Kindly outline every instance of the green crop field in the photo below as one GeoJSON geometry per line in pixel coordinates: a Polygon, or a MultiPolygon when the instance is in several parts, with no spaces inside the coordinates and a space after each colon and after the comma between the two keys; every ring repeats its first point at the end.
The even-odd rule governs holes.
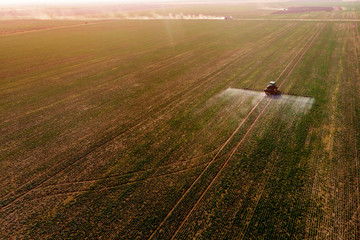
{"type": "MultiPolygon", "coordinates": [[[[359,151],[360,147],[360,21],[323,21],[327,17],[346,20],[349,13],[355,20],[360,4],[347,3],[350,9],[332,13],[323,12],[286,16],[268,15],[269,10],[258,10],[253,6],[240,6],[238,18],[248,18],[241,11],[259,19],[249,20],[123,20],[93,21],[88,24],[83,21],[6,21],[8,25],[0,30],[0,84],[0,239],[354,239],[360,239],[359,151]],[[266,97],[262,91],[269,81],[276,81],[283,94],[279,97],[266,97]],[[276,18],[296,19],[285,21],[276,18]],[[302,21],[307,18],[319,20],[302,21]]],[[[208,6],[203,14],[236,16],[237,8],[208,6]]],[[[199,5],[181,10],[186,14],[200,13],[199,5]]]]}

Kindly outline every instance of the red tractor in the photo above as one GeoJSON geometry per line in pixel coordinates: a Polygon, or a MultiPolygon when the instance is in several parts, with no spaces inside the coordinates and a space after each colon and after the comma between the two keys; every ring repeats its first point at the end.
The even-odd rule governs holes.
{"type": "Polygon", "coordinates": [[[274,81],[271,81],[264,90],[265,94],[268,96],[279,95],[281,94],[279,90],[278,91],[278,87],[274,81]]]}

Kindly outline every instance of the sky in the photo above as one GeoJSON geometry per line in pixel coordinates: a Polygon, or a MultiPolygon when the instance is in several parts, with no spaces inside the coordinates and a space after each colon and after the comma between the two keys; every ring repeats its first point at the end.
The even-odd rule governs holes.
{"type": "Polygon", "coordinates": [[[157,2],[163,2],[164,0],[113,0],[107,0],[103,1],[99,0],[0,0],[0,4],[5,5],[24,5],[41,4],[45,4],[49,5],[54,4],[58,5],[69,4],[77,4],[96,3],[137,3],[142,2],[146,3],[157,2]]]}
{"type": "MultiPolygon", "coordinates": [[[[100,3],[98,4],[111,3],[117,3],[121,4],[126,3],[154,3],[175,2],[204,2],[208,1],[211,2],[215,2],[216,0],[0,0],[0,5],[32,5],[36,4],[55,5],[62,5],[75,4],[73,5],[81,4],[81,5],[90,3],[93,4],[100,3]]],[[[246,1],[250,2],[253,0],[229,0],[225,1],[217,0],[217,1],[221,2],[234,1],[246,1]]]]}
{"type": "Polygon", "coordinates": [[[129,3],[129,4],[134,3],[154,3],[177,2],[190,2],[194,3],[197,2],[201,3],[208,2],[217,2],[215,1],[224,2],[237,2],[235,1],[242,2],[271,2],[276,0],[224,0],[226,1],[218,0],[0,0],[0,5],[56,5],[73,5],[96,4],[116,4],[116,3],[120,4],[129,3]]]}
{"type": "Polygon", "coordinates": [[[0,4],[3,5],[24,5],[43,4],[50,5],[54,4],[58,5],[71,4],[77,4],[96,3],[151,3],[166,2],[170,2],[179,1],[177,0],[107,0],[103,1],[99,0],[0,0],[0,4]]]}

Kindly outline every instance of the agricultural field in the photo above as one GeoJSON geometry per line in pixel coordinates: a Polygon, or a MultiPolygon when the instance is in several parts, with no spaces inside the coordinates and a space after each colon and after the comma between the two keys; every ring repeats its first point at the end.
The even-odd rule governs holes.
{"type": "MultiPolygon", "coordinates": [[[[263,21],[262,9],[257,20],[123,20],[94,21],[90,24],[66,22],[77,26],[47,29],[0,36],[0,201],[0,239],[354,239],[360,239],[359,153],[360,145],[360,52],[360,22],[328,21],[263,21]],[[268,98],[262,91],[269,81],[276,81],[283,95],[268,98]]],[[[58,26],[59,22],[28,21],[34,29],[43,26],[58,26]]],[[[13,23],[14,28],[6,27],[6,32],[13,32],[27,24],[25,19],[13,23]]],[[[182,13],[188,14],[197,12],[195,6],[182,13]]],[[[225,7],[221,14],[232,15],[225,7]]],[[[203,14],[217,15],[210,10],[203,14]]],[[[277,18],[269,13],[268,18],[277,18]]]]}

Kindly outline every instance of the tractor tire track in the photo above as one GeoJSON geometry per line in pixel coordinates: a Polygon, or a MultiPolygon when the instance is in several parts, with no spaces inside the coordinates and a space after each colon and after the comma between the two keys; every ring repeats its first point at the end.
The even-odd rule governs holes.
{"type": "MultiPolygon", "coordinates": [[[[111,133],[115,136],[106,137],[99,139],[97,143],[94,143],[94,147],[93,147],[86,151],[82,154],[71,161],[67,166],[61,167],[60,165],[68,162],[68,159],[65,159],[57,163],[52,169],[61,168],[60,170],[57,170],[53,173],[46,173],[39,177],[38,176],[33,179],[29,180],[27,184],[9,193],[1,199],[0,205],[0,209],[4,209],[4,208],[24,197],[33,190],[38,188],[38,187],[56,176],[70,167],[78,161],[83,159],[91,153],[118,137],[122,135],[128,131],[135,128],[147,120],[148,119],[143,117],[151,116],[152,113],[158,113],[166,110],[172,106],[175,107],[179,105],[184,102],[186,97],[190,97],[188,95],[198,89],[204,84],[213,79],[223,71],[231,66],[237,61],[244,58],[250,54],[254,51],[266,46],[269,43],[274,40],[278,37],[289,28],[294,24],[289,24],[279,31],[273,34],[262,44],[255,49],[251,48],[247,51],[241,51],[242,55],[239,56],[227,63],[222,66],[221,67],[200,80],[196,86],[192,88],[190,87],[186,89],[189,91],[184,91],[176,96],[168,105],[163,108],[157,107],[161,109],[151,109],[146,113],[139,117],[137,121],[127,128],[123,130],[118,133],[111,133]],[[49,175],[44,179],[40,180],[36,183],[32,182],[45,175],[49,175]],[[15,193],[15,197],[10,197],[7,199],[3,199],[8,196],[15,193]],[[21,191],[23,188],[24,192],[22,194],[21,191]],[[180,100],[182,96],[184,99],[180,100]],[[18,195],[16,192],[20,192],[18,195]]],[[[236,51],[234,55],[238,54],[236,51]]]]}
{"type": "MultiPolygon", "coordinates": [[[[43,192],[36,193],[32,193],[35,195],[31,197],[29,197],[27,202],[33,201],[34,200],[60,196],[65,195],[78,194],[88,192],[96,192],[113,189],[120,188],[126,186],[131,185],[135,183],[144,182],[168,176],[172,176],[178,174],[190,171],[207,165],[207,163],[204,163],[200,164],[183,169],[161,174],[155,175],[147,178],[131,180],[126,182],[120,183],[111,184],[97,187],[98,186],[85,186],[85,189],[84,189],[65,191],[58,190],[60,191],[57,193],[52,190],[50,194],[41,195],[42,193],[43,192]]],[[[46,190],[46,187],[43,188],[38,190],[46,190]]],[[[90,182],[80,182],[83,183],[93,183],[89,181],[90,182]]]]}
{"type": "MultiPolygon", "coordinates": [[[[282,85],[287,79],[300,61],[308,50],[312,45],[313,43],[317,38],[322,30],[324,29],[325,25],[323,25],[314,35],[312,39],[308,45],[305,48],[303,52],[300,57],[296,63],[292,68],[290,72],[287,74],[285,78],[280,85],[282,85]]],[[[247,232],[249,226],[252,220],[257,208],[260,201],[263,195],[264,190],[267,185],[269,180],[272,175],[273,171],[273,168],[269,175],[265,183],[255,206],[253,209],[251,216],[242,235],[241,239],[243,239],[247,232]]],[[[275,162],[273,167],[274,167],[276,163],[277,162],[275,162]]]]}
{"type": "MultiPolygon", "coordinates": [[[[213,154],[218,151],[219,147],[214,150],[208,153],[198,156],[192,157],[191,159],[184,161],[176,163],[164,165],[160,166],[160,167],[141,170],[132,172],[128,172],[123,174],[114,174],[103,177],[94,178],[68,182],[63,182],[54,184],[50,184],[43,187],[40,187],[39,190],[44,189],[50,187],[55,187],[59,186],[76,184],[87,183],[94,183],[101,180],[105,180],[126,177],[134,177],[134,175],[153,173],[157,176],[155,171],[161,171],[162,169],[166,169],[163,171],[172,171],[171,167],[176,167],[180,165],[183,165],[190,162],[194,162],[195,160],[203,158],[213,154]]],[[[207,162],[206,162],[199,165],[203,165],[207,164],[207,162]]],[[[183,170],[189,169],[185,167],[183,170]]]]}
{"type": "MultiPolygon", "coordinates": [[[[174,239],[186,221],[187,221],[191,214],[198,205],[199,203],[213,184],[229,161],[232,157],[236,151],[243,142],[258,120],[262,115],[269,105],[271,103],[272,99],[270,99],[267,103],[264,108],[254,121],[252,125],[249,128],[246,133],[239,142],[233,151],[228,159],[227,159],[218,172],[204,191],[201,196],[193,206],[187,214],[184,220],[183,220],[178,228],[172,236],[171,239],[174,239]]],[[[310,47],[317,37],[322,29],[321,27],[319,30],[314,33],[305,45],[293,59],[295,60],[299,55],[300,55],[299,59],[295,62],[294,66],[292,67],[279,86],[279,87],[283,85],[283,84],[287,79],[293,71],[304,55],[310,47]]],[[[283,71],[281,74],[285,73],[287,71],[283,71]]],[[[288,67],[291,65],[289,64],[286,66],[288,67]]],[[[151,238],[154,234],[149,238],[150,240],[151,238]]]]}
{"type": "Polygon", "coordinates": [[[252,124],[244,135],[233,150],[232,151],[230,155],[222,165],[221,167],[215,176],[211,181],[207,187],[203,192],[198,200],[193,206],[188,213],[185,218],[170,239],[174,239],[187,220],[188,220],[191,214],[198,205],[203,198],[207,192],[212,186],[227,165],[228,163],[232,158],[235,153],[238,149],[240,145],[244,142],[246,138],[252,129],[263,114],[269,105],[271,103],[272,99],[270,99],[265,106],[258,116],[256,118],[252,124]]]}
{"type": "MultiPolygon", "coordinates": [[[[272,175],[279,158],[280,154],[280,152],[275,159],[272,165],[269,173],[266,179],[262,185],[262,189],[261,187],[259,196],[257,196],[254,207],[252,207],[253,211],[250,214],[249,220],[248,220],[244,230],[243,229],[241,238],[242,240],[245,236],[247,232],[252,219],[254,215],[258,205],[262,197],[266,187],[272,175]]],[[[296,116],[297,115],[295,115],[290,125],[291,125],[295,122],[296,116]]],[[[287,134],[286,136],[288,136],[287,134]]]]}
{"type": "MultiPolygon", "coordinates": [[[[274,161],[272,164],[271,161],[270,161],[265,164],[270,165],[269,177],[264,176],[265,181],[263,182],[265,183],[258,185],[260,186],[260,195],[258,196],[261,196],[265,188],[270,176],[272,175],[273,170],[275,167],[277,161],[283,148],[283,146],[279,146],[274,149],[274,152],[278,152],[274,157],[274,161]],[[264,187],[261,188],[261,185],[262,186],[264,187]]],[[[239,238],[237,237],[239,236],[235,235],[234,226],[232,226],[232,228],[228,230],[226,235],[224,236],[229,236],[229,238],[239,238]]],[[[289,125],[290,126],[292,126],[295,121],[295,120],[297,117],[297,113],[295,113],[289,125]]],[[[237,213],[238,212],[240,207],[244,207],[239,203],[238,208],[237,206],[233,213],[237,213]]],[[[290,135],[291,134],[287,134],[290,130],[291,132],[291,128],[290,127],[288,131],[284,133],[286,140],[290,135]]],[[[260,198],[257,198],[256,202],[255,200],[255,205],[257,205],[260,198]]],[[[280,107],[279,105],[276,109],[276,111],[278,111],[280,107]]],[[[251,209],[252,209],[254,205],[251,204],[251,209]]]]}
{"type": "MultiPolygon", "coordinates": [[[[351,121],[354,128],[354,150],[356,178],[356,194],[357,206],[356,210],[354,214],[357,214],[357,224],[355,224],[355,236],[357,231],[359,235],[360,229],[360,215],[359,211],[358,211],[360,207],[359,180],[359,169],[358,156],[357,139],[357,135],[356,114],[356,103],[357,101],[355,96],[351,97],[353,98],[351,103],[353,111],[351,118],[351,121]]],[[[354,51],[356,67],[356,78],[359,83],[360,77],[359,63],[358,56],[359,58],[357,47],[358,45],[356,41],[355,30],[354,30],[357,26],[358,25],[353,25],[352,35],[353,37],[354,51]]]]}
{"type": "MultiPolygon", "coordinates": [[[[117,177],[117,175],[112,175],[114,176],[103,177],[105,178],[100,178],[92,180],[84,180],[83,182],[89,181],[100,180],[113,177],[117,177]]],[[[53,187],[54,186],[59,185],[57,184],[52,184],[53,187]]],[[[272,40],[274,38],[270,38],[272,39],[268,39],[270,40],[266,42],[268,42],[272,40]]],[[[203,155],[209,155],[210,153],[206,154],[203,155]]],[[[199,157],[194,157],[197,158],[202,156],[197,156],[199,157]]],[[[164,165],[165,168],[167,165],[164,165]]],[[[58,184],[61,185],[62,183],[58,184]]],[[[283,30],[286,31],[286,29],[283,30]]],[[[218,149],[219,148],[221,147],[216,148],[218,149]]],[[[216,149],[214,150],[215,152],[216,150],[216,149]]],[[[70,181],[69,184],[71,184],[70,181]]],[[[290,27],[292,26],[287,26],[290,27]]],[[[50,186],[51,186],[51,185],[47,185],[50,186]]],[[[179,164],[181,164],[180,162],[179,164]]],[[[128,174],[130,174],[129,172],[128,174]]],[[[76,183],[75,181],[74,183],[76,183]]]]}
{"type": "MultiPolygon", "coordinates": [[[[165,111],[177,102],[176,106],[180,104],[187,99],[180,101],[181,93],[180,93],[170,99],[168,105],[161,109],[162,105],[167,104],[162,102],[153,108],[152,108],[147,112],[135,119],[134,123],[129,126],[113,136],[106,138],[108,136],[102,137],[106,139],[99,139],[97,143],[94,144],[95,146],[91,148],[80,156],[73,162],[54,175],[42,181],[39,185],[40,185],[49,180],[58,174],[64,171],[80,160],[83,159],[91,153],[127,132],[137,127],[150,118],[152,113],[155,114],[161,111],[165,111]]],[[[183,96],[186,96],[195,90],[199,88],[205,83],[204,80],[211,79],[219,74],[226,67],[230,66],[231,62],[223,66],[219,69],[213,72],[206,77],[201,80],[201,83],[194,87],[190,86],[185,90],[183,96]]],[[[27,182],[15,190],[5,195],[1,200],[6,197],[22,188],[25,188],[28,184],[27,182]]],[[[53,168],[55,168],[68,160],[69,159],[64,159],[56,164],[53,168]]],[[[0,202],[0,209],[7,205],[0,202]]],[[[33,181],[40,176],[37,176],[28,181],[29,182],[33,181]]],[[[19,196],[20,198],[23,194],[19,196]]]]}
{"type": "MultiPolygon", "coordinates": [[[[135,128],[145,121],[151,118],[151,113],[152,113],[156,114],[158,109],[165,104],[169,104],[170,105],[174,103],[181,97],[181,93],[174,96],[165,99],[151,108],[145,113],[140,116],[133,121],[134,123],[130,122],[123,124],[126,125],[130,125],[130,126],[126,128],[121,130],[121,132],[114,136],[113,136],[105,142],[100,142],[97,146],[92,148],[87,152],[80,156],[79,155],[79,160],[85,157],[92,152],[119,136],[130,130],[135,128]]],[[[9,193],[3,196],[2,199],[8,196],[12,193],[17,191],[22,188],[29,184],[27,182],[16,189],[9,193]]],[[[192,86],[189,86],[188,88],[183,91],[184,95],[189,93],[192,90],[192,86]]],[[[64,160],[58,163],[57,164],[54,168],[59,165],[63,162],[67,160],[68,159],[64,159],[64,160]]],[[[32,181],[35,179],[39,177],[37,176],[33,178],[28,181],[32,181]]],[[[0,203],[0,210],[1,208],[2,207],[0,203]]],[[[207,76],[209,77],[212,73],[207,76]]],[[[166,106],[167,108],[170,106],[166,106]]],[[[100,140],[97,141],[101,141],[101,138],[100,140]]],[[[161,108],[160,111],[162,110],[161,108]]]]}
{"type": "Polygon", "coordinates": [[[221,152],[236,134],[244,124],[253,112],[254,112],[265,97],[265,94],[264,96],[260,98],[256,104],[251,110],[243,119],[232,134],[231,135],[221,146],[218,152],[217,153],[207,165],[190,186],[180,198],[177,202],[172,208],[167,215],[158,226],[154,231],[150,237],[147,239],[152,239],[157,232],[171,215],[176,208],[182,201],[185,197],[200,179],[213,162],[217,159],[221,152]]]}
{"type": "Polygon", "coordinates": [[[273,98],[269,98],[268,102],[267,103],[251,125],[247,130],[246,132],[237,144],[231,151],[230,155],[228,156],[226,160],[216,174],[207,187],[201,195],[198,200],[193,206],[192,208],[176,231],[172,236],[171,240],[175,239],[175,238],[178,234],[183,226],[188,221],[190,217],[192,212],[198,207],[202,199],[210,188],[211,188],[218,178],[227,165],[240,147],[246,139],[246,138],[259,120],[260,120],[261,116],[267,109],[270,104],[273,100],[273,98]]]}
{"type": "MultiPolygon", "coordinates": [[[[319,158],[319,161],[310,161],[311,177],[311,181],[309,185],[309,192],[310,198],[312,202],[312,206],[310,210],[306,215],[305,239],[314,239],[319,236],[317,232],[321,231],[314,231],[314,229],[320,229],[320,221],[315,220],[317,215],[320,210],[316,207],[321,205],[319,194],[319,189],[325,188],[324,185],[326,185],[326,192],[333,194],[331,188],[334,188],[330,178],[326,179],[326,174],[329,176],[334,174],[326,173],[330,167],[323,167],[324,163],[324,160],[316,156],[321,155],[318,153],[313,153],[309,159],[315,159],[319,158]],[[328,184],[324,183],[327,182],[328,184]]],[[[330,138],[327,151],[329,160],[333,160],[334,156],[334,142],[335,122],[336,118],[335,114],[338,108],[335,95],[337,97],[339,90],[339,82],[340,76],[343,71],[343,67],[342,60],[340,60],[338,70],[333,84],[334,88],[331,89],[333,94],[328,107],[332,112],[329,118],[330,132],[329,134],[330,138]]],[[[328,219],[322,221],[326,228],[330,229],[330,225],[328,219]]],[[[344,44],[342,40],[342,44],[339,48],[342,52],[340,53],[344,54],[344,44]]],[[[338,40],[339,38],[338,33],[336,36],[338,40]]],[[[336,53],[332,54],[335,55],[336,53]]]]}
{"type": "MultiPolygon", "coordinates": [[[[348,192],[342,194],[343,198],[349,200],[339,207],[342,212],[341,216],[345,216],[344,220],[338,223],[342,228],[338,234],[337,232],[338,238],[343,238],[350,239],[349,233],[354,235],[352,239],[358,239],[356,237],[359,232],[359,180],[358,163],[357,140],[356,110],[356,98],[354,92],[350,92],[349,97],[350,100],[348,104],[349,110],[351,112],[349,122],[351,129],[349,129],[349,140],[354,143],[354,160],[355,164],[349,168],[347,165],[348,175],[354,168],[355,174],[355,181],[354,185],[355,191],[355,200],[349,197],[354,193],[350,190],[352,186],[349,183],[348,192]],[[356,207],[353,214],[352,214],[351,210],[354,203],[355,202],[356,207]],[[353,227],[353,230],[350,229],[353,227]]],[[[347,63],[348,72],[355,72],[348,80],[353,78],[359,81],[359,68],[357,48],[354,25],[348,25],[348,30],[351,37],[351,44],[353,44],[353,48],[348,47],[347,58],[348,65],[347,63]],[[355,61],[356,71],[353,71],[352,65],[349,64],[354,62],[351,57],[353,54],[355,61]]],[[[351,180],[347,175],[345,182],[350,182],[351,180]]],[[[347,83],[351,86],[353,84],[350,82],[347,83]]],[[[355,92],[359,91],[354,87],[355,92]]]]}
{"type": "MultiPolygon", "coordinates": [[[[158,231],[164,224],[174,211],[175,209],[181,202],[190,191],[193,186],[198,182],[200,178],[208,168],[213,161],[214,161],[217,156],[216,154],[214,158],[209,164],[208,167],[203,170],[200,174],[194,181],[187,190],[180,198],[177,202],[169,212],[165,218],[160,223],[148,239],[152,239],[158,231]]],[[[265,96],[264,97],[260,99],[260,100],[240,124],[230,137],[224,144],[226,145],[237,132],[244,122],[257,107],[263,99],[265,96]]],[[[286,67],[281,73],[279,77],[286,72],[286,70],[290,65],[294,59],[295,59],[298,54],[290,61],[290,62],[286,67]]],[[[221,151],[223,148],[223,147],[219,150],[221,151]]],[[[183,224],[182,222],[181,226],[183,224]]],[[[179,230],[178,228],[177,232],[179,230]]]]}

